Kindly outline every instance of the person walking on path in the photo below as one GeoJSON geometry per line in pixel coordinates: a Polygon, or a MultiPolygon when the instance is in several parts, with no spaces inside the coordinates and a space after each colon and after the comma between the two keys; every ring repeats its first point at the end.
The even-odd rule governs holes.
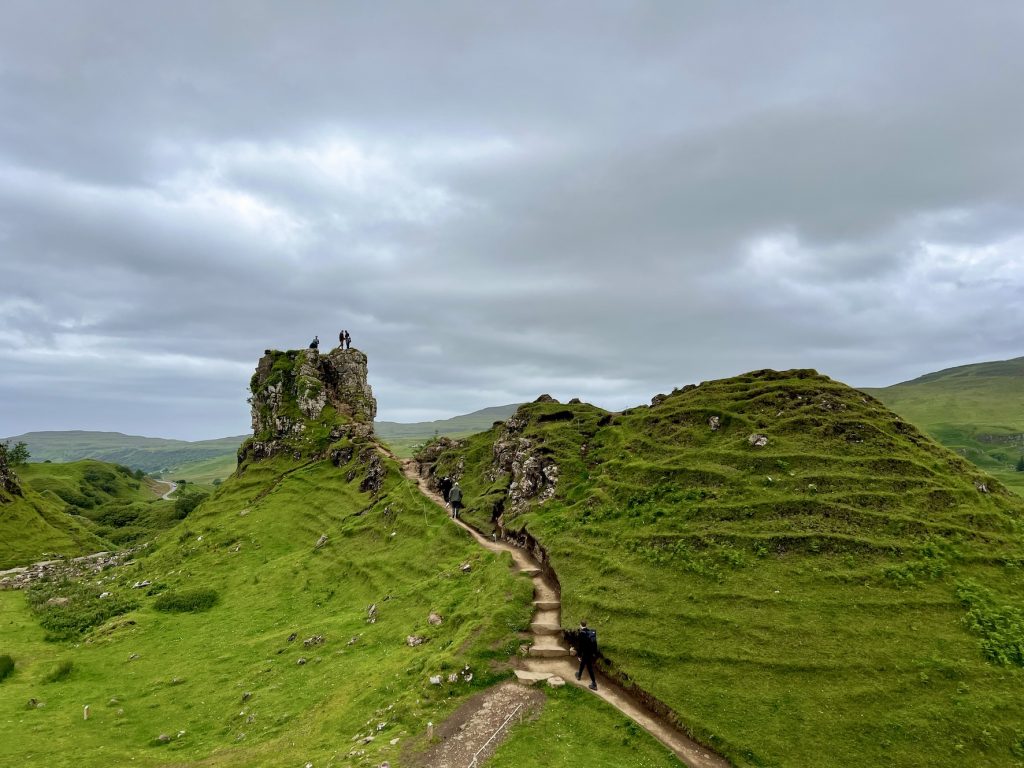
{"type": "Polygon", "coordinates": [[[454,481],[448,493],[448,500],[452,513],[453,520],[459,518],[459,510],[463,507],[462,503],[463,495],[461,487],[457,481],[454,481]]]}
{"type": "Polygon", "coordinates": [[[576,679],[581,680],[585,667],[591,679],[590,690],[597,690],[597,686],[593,663],[597,653],[597,631],[589,628],[585,620],[580,623],[578,634],[578,652],[580,660],[579,668],[576,674],[576,679]]]}

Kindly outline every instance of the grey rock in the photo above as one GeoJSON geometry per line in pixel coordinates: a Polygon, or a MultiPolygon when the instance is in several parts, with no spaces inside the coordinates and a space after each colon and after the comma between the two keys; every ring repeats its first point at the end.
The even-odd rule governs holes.
{"type": "Polygon", "coordinates": [[[434,626],[442,625],[443,621],[443,617],[439,614],[435,612],[431,612],[428,617],[428,623],[434,626]]]}
{"type": "Polygon", "coordinates": [[[748,443],[753,447],[761,448],[767,446],[769,441],[767,436],[757,433],[755,433],[748,436],[748,443]]]}
{"type": "Polygon", "coordinates": [[[323,547],[327,542],[329,538],[327,534],[322,534],[317,541],[315,545],[315,549],[319,549],[323,547]]]}
{"type": "Polygon", "coordinates": [[[406,644],[410,647],[417,647],[425,642],[425,637],[411,635],[406,637],[406,644]]]}
{"type": "Polygon", "coordinates": [[[708,418],[708,425],[712,431],[716,431],[720,429],[721,425],[721,421],[720,416],[714,415],[708,418]]]}

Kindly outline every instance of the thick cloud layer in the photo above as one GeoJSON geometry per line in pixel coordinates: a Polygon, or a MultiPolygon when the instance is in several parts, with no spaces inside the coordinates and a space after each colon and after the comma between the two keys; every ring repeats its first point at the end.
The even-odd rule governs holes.
{"type": "Polygon", "coordinates": [[[548,393],[622,408],[681,384],[767,367],[809,366],[856,385],[883,385],[946,366],[1024,354],[1024,98],[1024,14],[1019,3],[857,3],[511,3],[65,3],[7,2],[0,32],[0,435],[36,429],[108,429],[189,439],[247,432],[246,384],[262,349],[302,347],[317,333],[329,347],[343,326],[368,355],[382,419],[435,418],[548,393]]]}

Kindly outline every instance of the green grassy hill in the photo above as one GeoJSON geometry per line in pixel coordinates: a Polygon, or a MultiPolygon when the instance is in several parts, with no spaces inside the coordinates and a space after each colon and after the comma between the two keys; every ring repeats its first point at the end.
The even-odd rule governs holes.
{"type": "Polygon", "coordinates": [[[489,429],[494,422],[506,420],[516,411],[520,404],[510,404],[482,409],[471,413],[447,419],[427,422],[404,423],[381,421],[375,423],[375,433],[400,457],[411,457],[415,447],[423,443],[436,435],[460,438],[489,429]]]}
{"type": "Polygon", "coordinates": [[[1015,471],[1016,464],[1024,453],[1024,357],[1006,361],[961,366],[929,374],[910,381],[879,389],[864,389],[946,446],[990,472],[1018,492],[1024,492],[1024,472],[1015,471]]]}
{"type": "MultiPolygon", "coordinates": [[[[508,676],[507,659],[515,653],[531,614],[532,583],[511,573],[509,558],[489,555],[448,522],[444,512],[422,497],[386,459],[384,484],[376,496],[359,490],[366,467],[356,458],[335,468],[330,461],[300,463],[281,457],[248,465],[175,529],[167,532],[131,566],[106,572],[101,585],[50,587],[35,595],[0,591],[0,652],[15,658],[15,672],[0,685],[0,763],[29,766],[184,765],[236,766],[327,765],[414,765],[428,722],[438,723],[473,694],[508,676]],[[70,596],[67,606],[47,605],[53,596],[70,596]],[[445,618],[439,627],[427,622],[431,610],[445,618]],[[421,646],[408,647],[409,634],[427,638],[421,646]],[[25,710],[25,702],[34,698],[46,707],[25,710]],[[376,623],[367,623],[369,605],[376,605],[376,623]],[[306,647],[303,640],[322,635],[323,642],[306,647]],[[90,720],[82,720],[82,705],[91,704],[90,720]],[[153,583],[145,590],[130,587],[143,579],[153,583]],[[441,674],[443,685],[431,685],[429,676],[441,674]]],[[[513,744],[502,753],[514,761],[550,738],[555,755],[567,753],[561,735],[566,727],[577,734],[594,717],[613,730],[596,743],[610,742],[603,754],[621,766],[678,766],[659,745],[634,729],[615,734],[624,721],[598,702],[559,692],[550,715],[519,727],[527,745],[513,744]]]]}
{"type": "Polygon", "coordinates": [[[812,371],[761,371],[676,392],[655,405],[613,415],[591,405],[532,404],[523,407],[507,427],[495,428],[440,456],[436,474],[463,474],[468,518],[485,530],[501,510],[506,530],[527,529],[545,548],[562,584],[563,627],[587,618],[597,627],[608,669],[655,695],[695,732],[741,766],[1007,766],[1024,764],[1024,652],[1024,616],[1017,607],[1024,582],[1023,501],[973,466],[923,435],[872,398],[812,371]]]}
{"type": "Polygon", "coordinates": [[[48,494],[40,494],[29,488],[23,490],[23,496],[10,495],[0,489],[0,570],[28,564],[41,559],[48,553],[76,556],[109,549],[111,545],[96,534],[95,529],[88,520],[66,513],[67,504],[48,494]]]}
{"type": "Polygon", "coordinates": [[[177,523],[182,516],[182,507],[173,501],[161,501],[156,487],[126,467],[93,460],[82,460],[68,463],[39,463],[23,465],[16,470],[23,492],[23,497],[6,494],[0,506],[0,568],[26,564],[42,558],[45,552],[73,556],[111,549],[140,541],[177,523]]]}

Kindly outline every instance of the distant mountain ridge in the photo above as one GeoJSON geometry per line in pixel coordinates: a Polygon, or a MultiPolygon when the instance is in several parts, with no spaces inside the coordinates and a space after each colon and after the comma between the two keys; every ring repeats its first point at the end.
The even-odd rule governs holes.
{"type": "Polygon", "coordinates": [[[68,462],[88,458],[120,464],[149,473],[170,472],[190,463],[233,455],[246,436],[229,437],[200,441],[189,441],[129,435],[117,432],[72,430],[31,432],[5,439],[15,442],[22,441],[28,445],[32,461],[68,462]]]}

